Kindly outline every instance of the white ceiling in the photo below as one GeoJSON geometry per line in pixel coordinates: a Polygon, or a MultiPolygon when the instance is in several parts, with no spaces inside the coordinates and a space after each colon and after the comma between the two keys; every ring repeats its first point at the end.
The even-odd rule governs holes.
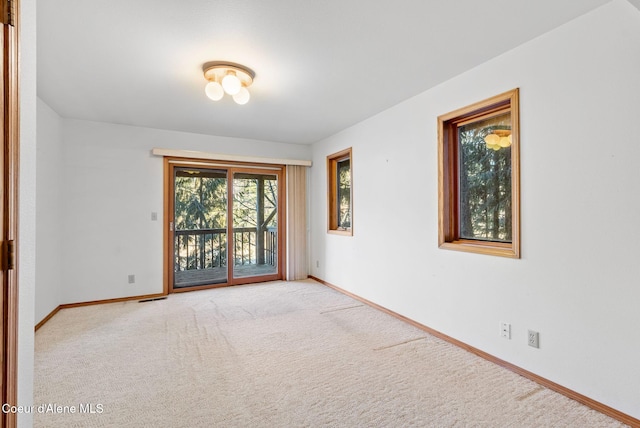
{"type": "Polygon", "coordinates": [[[305,144],[316,142],[490,59],[611,0],[392,0],[54,0],[37,0],[38,96],[64,117],[198,133],[305,144]],[[238,106],[228,97],[215,103],[204,96],[203,63],[221,59],[246,65],[256,72],[249,104],[238,106]]]}

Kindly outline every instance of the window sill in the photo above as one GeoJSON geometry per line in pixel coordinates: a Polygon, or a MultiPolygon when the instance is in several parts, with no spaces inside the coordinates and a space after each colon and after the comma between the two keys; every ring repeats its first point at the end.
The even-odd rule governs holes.
{"type": "Polygon", "coordinates": [[[351,229],[345,230],[332,230],[330,229],[326,232],[329,234],[339,235],[346,236],[353,236],[353,233],[351,229]]]}
{"type": "Polygon", "coordinates": [[[520,258],[519,250],[515,243],[509,244],[492,243],[468,241],[454,241],[450,242],[446,242],[440,243],[439,248],[456,251],[475,253],[496,256],[511,258],[520,258]]]}

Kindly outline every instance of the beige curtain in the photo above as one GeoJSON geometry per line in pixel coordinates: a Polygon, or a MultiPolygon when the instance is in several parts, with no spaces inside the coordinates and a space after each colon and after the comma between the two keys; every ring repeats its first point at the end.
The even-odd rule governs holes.
{"type": "Polygon", "coordinates": [[[293,165],[286,166],[287,206],[287,260],[286,279],[290,281],[295,280],[306,279],[308,274],[307,261],[307,241],[306,208],[306,180],[307,168],[303,166],[293,165]]]}

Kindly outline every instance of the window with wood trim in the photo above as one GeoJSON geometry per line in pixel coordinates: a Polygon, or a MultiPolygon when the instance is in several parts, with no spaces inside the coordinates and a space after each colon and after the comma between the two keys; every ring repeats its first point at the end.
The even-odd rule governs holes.
{"type": "Polygon", "coordinates": [[[328,229],[330,233],[352,235],[353,212],[352,201],[352,150],[349,148],[327,157],[328,192],[328,229]]]}
{"type": "Polygon", "coordinates": [[[440,248],[516,258],[520,257],[519,206],[519,125],[518,88],[505,93],[438,117],[439,173],[439,244],[440,248]]]}

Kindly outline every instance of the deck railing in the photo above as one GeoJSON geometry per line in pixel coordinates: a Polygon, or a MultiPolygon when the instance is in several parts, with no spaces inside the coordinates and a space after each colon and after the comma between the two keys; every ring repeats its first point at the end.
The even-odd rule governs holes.
{"type": "MultiPolygon", "coordinates": [[[[175,260],[174,271],[180,271],[198,269],[208,269],[225,267],[227,258],[227,230],[222,228],[215,229],[183,230],[175,231],[175,260]]],[[[233,251],[234,266],[256,264],[260,265],[267,264],[275,266],[277,262],[277,228],[265,228],[259,235],[257,227],[246,227],[244,228],[234,228],[233,239],[230,244],[233,251]]]]}

